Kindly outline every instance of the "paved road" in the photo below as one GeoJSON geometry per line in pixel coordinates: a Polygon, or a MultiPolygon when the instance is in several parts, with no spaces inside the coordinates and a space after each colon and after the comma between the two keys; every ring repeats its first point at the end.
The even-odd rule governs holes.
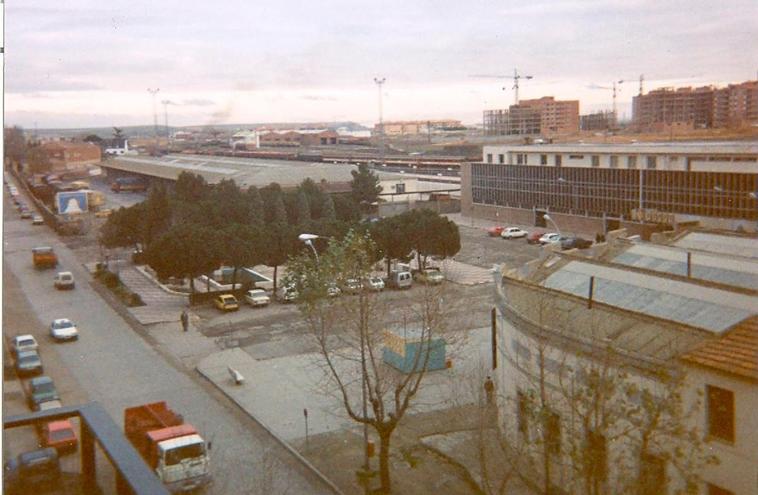
{"type": "Polygon", "coordinates": [[[88,274],[75,257],[46,227],[33,227],[30,222],[21,220],[11,206],[6,208],[4,223],[4,267],[15,275],[37,318],[44,323],[56,318],[68,317],[77,323],[80,330],[80,341],[67,345],[58,345],[55,349],[68,370],[91,400],[100,401],[118,424],[122,424],[123,408],[132,405],[165,399],[213,443],[212,455],[216,482],[208,493],[331,493],[324,485],[290,457],[265,433],[231,406],[224,405],[193,377],[172,367],[143,340],[90,286],[88,274]],[[61,262],[60,267],[72,271],[77,279],[76,291],[56,292],[52,286],[53,270],[35,270],[31,261],[31,248],[41,244],[54,245],[61,262]],[[261,478],[269,481],[261,484],[261,478]]]}

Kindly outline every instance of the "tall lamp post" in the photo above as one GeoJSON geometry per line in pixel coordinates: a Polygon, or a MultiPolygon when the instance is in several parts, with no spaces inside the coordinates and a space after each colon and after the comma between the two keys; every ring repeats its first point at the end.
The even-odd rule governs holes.
{"type": "Polygon", "coordinates": [[[573,182],[569,181],[562,177],[560,177],[557,179],[559,183],[562,183],[570,185],[571,189],[571,194],[572,199],[571,201],[572,205],[572,209],[575,213],[577,209],[577,198],[575,192],[575,186],[573,182]]]}
{"type": "Polygon", "coordinates": [[[152,98],[153,117],[154,125],[154,133],[156,144],[156,152],[157,154],[159,144],[158,143],[158,125],[156,103],[156,96],[160,89],[158,88],[152,89],[147,87],[147,91],[151,94],[152,98]]]}
{"type": "MultiPolygon", "coordinates": [[[[361,324],[360,331],[361,376],[362,408],[363,418],[368,418],[366,388],[367,384],[366,369],[366,352],[365,354],[366,341],[365,328],[361,324]]],[[[369,475],[370,471],[368,447],[368,424],[364,422],[363,425],[364,447],[364,463],[362,476],[365,476],[364,481],[364,492],[369,494],[369,475]]],[[[308,233],[302,233],[297,238],[311,248],[315,256],[317,264],[319,263],[319,258],[313,242],[317,238],[329,239],[330,238],[308,233]]],[[[361,314],[360,321],[362,322],[366,321],[365,315],[361,314]]],[[[359,303],[361,313],[365,310],[364,305],[359,303]]],[[[360,294],[365,294],[362,290],[360,294]]]]}
{"type": "Polygon", "coordinates": [[[387,81],[385,77],[379,78],[375,77],[374,80],[378,88],[379,121],[380,135],[380,160],[383,165],[385,161],[384,153],[385,155],[385,137],[383,121],[382,89],[383,84],[387,81]]]}
{"type": "Polygon", "coordinates": [[[559,236],[561,236],[562,235],[560,230],[556,223],[555,222],[548,214],[544,214],[543,217],[546,220],[550,221],[556,229],[559,236]]]}

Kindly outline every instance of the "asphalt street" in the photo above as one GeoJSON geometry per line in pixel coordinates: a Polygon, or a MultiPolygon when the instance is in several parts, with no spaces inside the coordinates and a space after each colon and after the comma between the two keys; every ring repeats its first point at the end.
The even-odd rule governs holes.
{"type": "MultiPolygon", "coordinates": [[[[215,482],[207,493],[331,493],[324,485],[300,464],[289,457],[273,439],[231,407],[221,403],[198,382],[198,378],[176,369],[146,343],[90,286],[90,277],[71,251],[46,227],[33,227],[29,221],[21,220],[7,201],[4,216],[4,269],[13,272],[37,319],[46,324],[56,318],[66,317],[74,321],[79,328],[80,338],[78,342],[58,346],[48,341],[43,344],[54,351],[89,399],[100,402],[118,424],[123,425],[123,408],[143,403],[165,400],[200,430],[206,439],[213,442],[212,457],[215,482]],[[32,263],[31,248],[40,245],[54,246],[60,261],[59,268],[73,272],[78,286],[72,291],[56,291],[51,283],[55,270],[36,270],[32,263]]],[[[3,330],[13,335],[28,332],[43,336],[46,330],[38,328],[31,317],[27,327],[3,330]]]]}

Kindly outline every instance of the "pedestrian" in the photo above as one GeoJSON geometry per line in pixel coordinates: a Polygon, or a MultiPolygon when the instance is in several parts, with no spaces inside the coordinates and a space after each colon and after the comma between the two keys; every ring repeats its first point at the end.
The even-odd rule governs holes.
{"type": "Polygon", "coordinates": [[[486,397],[486,401],[488,405],[492,405],[494,398],[494,384],[490,376],[487,376],[485,381],[484,386],[486,397]]]}
{"type": "Polygon", "coordinates": [[[187,332],[189,327],[189,315],[186,309],[182,312],[180,319],[182,326],[184,332],[187,332]]]}

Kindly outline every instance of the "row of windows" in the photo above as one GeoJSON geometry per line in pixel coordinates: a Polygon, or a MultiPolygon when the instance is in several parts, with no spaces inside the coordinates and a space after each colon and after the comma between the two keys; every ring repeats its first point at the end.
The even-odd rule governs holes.
{"type": "MultiPolygon", "coordinates": [[[[618,168],[622,164],[629,169],[636,169],[638,165],[638,156],[634,155],[629,155],[624,157],[619,155],[610,155],[608,158],[608,164],[610,168],[618,168]]],[[[757,162],[758,158],[754,157],[706,157],[701,160],[714,161],[757,162]]],[[[645,168],[650,170],[657,169],[658,165],[658,156],[644,156],[645,168]]],[[[526,153],[515,153],[516,165],[529,165],[529,155],[526,153]]],[[[600,167],[600,155],[590,155],[591,167],[600,167]]],[[[548,154],[539,154],[539,165],[544,166],[549,165],[548,154]]],[[[554,166],[558,167],[562,166],[562,154],[555,154],[553,157],[554,166]]],[[[584,160],[584,155],[580,154],[568,154],[568,160],[584,160]]],[[[497,163],[502,164],[506,163],[506,154],[497,154],[497,163]]],[[[674,156],[668,156],[668,163],[676,163],[680,157],[674,156]]],[[[493,163],[493,154],[489,152],[486,156],[486,163],[493,163]]],[[[687,159],[689,164],[689,156],[687,159]]]]}
{"type": "Polygon", "coordinates": [[[472,164],[471,177],[472,198],[475,203],[533,209],[547,208],[554,211],[594,212],[590,215],[629,216],[632,210],[640,207],[665,212],[731,218],[758,219],[758,204],[755,191],[758,191],[758,174],[669,171],[650,170],[643,173],[620,169],[567,168],[563,169],[507,165],[472,164]]]}

